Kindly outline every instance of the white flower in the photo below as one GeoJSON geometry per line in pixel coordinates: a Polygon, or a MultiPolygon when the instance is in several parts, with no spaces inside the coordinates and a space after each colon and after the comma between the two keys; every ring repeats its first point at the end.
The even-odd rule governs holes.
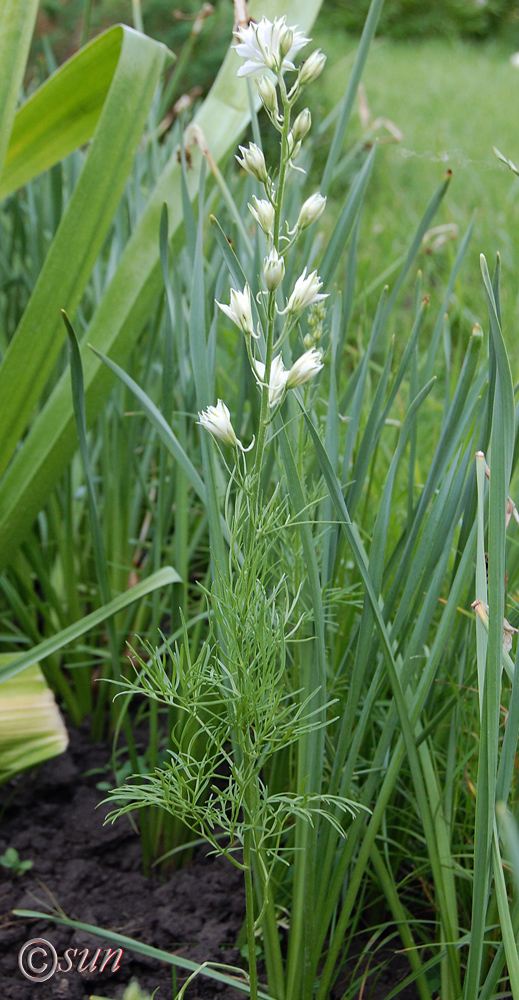
{"type": "Polygon", "coordinates": [[[310,380],[323,368],[321,352],[313,348],[299,357],[288,372],[286,384],[287,389],[292,389],[310,380]]]}
{"type": "Polygon", "coordinates": [[[302,231],[318,219],[323,213],[326,203],[326,198],[317,191],[304,202],[300,210],[296,225],[296,230],[302,231]]]}
{"type": "Polygon", "coordinates": [[[288,301],[285,312],[294,313],[300,313],[308,306],[326,298],[328,294],[320,293],[322,283],[315,270],[306,277],[306,271],[306,266],[297,280],[292,293],[288,301]]]}
{"type": "Polygon", "coordinates": [[[271,292],[275,291],[283,279],[285,272],[285,263],[283,257],[280,257],[276,249],[272,248],[271,253],[264,259],[263,273],[267,289],[271,292]]]}
{"type": "Polygon", "coordinates": [[[236,290],[231,288],[230,293],[230,305],[217,302],[218,307],[246,334],[254,336],[254,330],[252,314],[250,290],[247,283],[242,292],[236,290]]]}
{"type": "Polygon", "coordinates": [[[306,85],[312,82],[318,78],[324,68],[326,57],[318,48],[305,60],[300,69],[298,81],[300,85],[306,85]]]}
{"type": "Polygon", "coordinates": [[[247,28],[240,28],[235,32],[239,42],[235,47],[237,52],[245,61],[238,71],[238,76],[245,76],[264,71],[265,67],[276,72],[296,69],[291,59],[310,41],[295,27],[289,28],[286,24],[286,16],[279,19],[275,18],[273,22],[264,17],[258,24],[251,22],[247,28]]]}
{"type": "Polygon", "coordinates": [[[229,410],[223,401],[219,399],[216,406],[208,406],[205,411],[199,413],[199,424],[224,443],[230,446],[244,448],[235,433],[231,423],[229,410]]]}
{"type": "Polygon", "coordinates": [[[235,156],[237,161],[249,175],[263,183],[267,181],[268,177],[265,160],[262,150],[255,143],[251,142],[248,148],[238,146],[243,157],[235,156]]]}
{"type": "Polygon", "coordinates": [[[266,235],[272,234],[274,226],[275,216],[275,210],[273,205],[267,199],[259,199],[253,194],[254,208],[249,202],[248,208],[256,221],[266,235]]]}
{"type": "MultiPolygon", "coordinates": [[[[272,407],[278,403],[284,393],[288,375],[288,373],[283,364],[281,354],[273,358],[271,364],[269,386],[269,405],[272,407]]],[[[254,361],[254,366],[259,384],[263,383],[265,372],[265,365],[259,361],[254,361]]]]}

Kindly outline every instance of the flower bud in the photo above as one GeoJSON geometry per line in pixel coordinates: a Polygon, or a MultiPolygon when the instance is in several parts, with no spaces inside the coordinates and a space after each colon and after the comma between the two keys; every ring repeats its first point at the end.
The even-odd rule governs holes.
{"type": "Polygon", "coordinates": [[[311,349],[314,345],[314,339],[311,333],[307,333],[304,338],[303,341],[304,345],[307,349],[311,349]]]}
{"type": "Polygon", "coordinates": [[[307,322],[315,340],[320,339],[322,332],[322,325],[326,316],[326,306],[324,301],[318,301],[311,306],[307,322]]]}
{"type": "Polygon", "coordinates": [[[300,151],[301,147],[301,142],[296,140],[292,131],[290,131],[287,138],[288,159],[293,160],[296,158],[300,151]]]}
{"type": "Polygon", "coordinates": [[[254,207],[249,202],[248,207],[253,217],[266,235],[271,235],[274,227],[275,213],[274,206],[267,199],[259,199],[253,194],[254,207]]]}
{"type": "Polygon", "coordinates": [[[286,382],[287,389],[292,389],[297,387],[312,379],[323,367],[321,352],[315,349],[310,349],[303,354],[293,365],[289,371],[286,382]]]}
{"type": "Polygon", "coordinates": [[[300,69],[298,81],[301,86],[314,82],[320,75],[324,67],[326,60],[326,56],[318,49],[314,51],[302,65],[300,69]]]}
{"type": "Polygon", "coordinates": [[[251,142],[248,148],[239,146],[242,157],[236,156],[237,161],[249,175],[263,183],[267,181],[268,177],[265,160],[263,153],[259,147],[255,143],[251,142]]]}
{"type": "Polygon", "coordinates": [[[318,219],[323,213],[326,203],[326,197],[324,197],[317,191],[304,202],[300,210],[296,225],[296,229],[300,231],[304,230],[318,219]]]}
{"type": "Polygon", "coordinates": [[[283,25],[280,30],[279,35],[279,53],[282,61],[287,56],[294,44],[294,33],[293,29],[286,25],[283,25]]]}
{"type": "Polygon", "coordinates": [[[263,75],[257,83],[257,88],[262,102],[265,107],[273,116],[278,117],[278,103],[276,87],[268,76],[263,75]]]}
{"type": "Polygon", "coordinates": [[[310,110],[306,107],[296,118],[292,127],[292,133],[296,142],[303,140],[308,133],[311,127],[311,122],[312,122],[310,110]]]}
{"type": "Polygon", "coordinates": [[[266,286],[269,292],[275,291],[283,279],[285,271],[285,263],[283,257],[279,257],[277,250],[273,248],[268,256],[264,261],[263,273],[266,286]]]}

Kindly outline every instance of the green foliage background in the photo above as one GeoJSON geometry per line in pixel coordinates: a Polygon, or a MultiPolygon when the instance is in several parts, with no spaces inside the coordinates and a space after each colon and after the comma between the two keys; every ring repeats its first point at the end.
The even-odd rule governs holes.
{"type": "MultiPolygon", "coordinates": [[[[519,6],[515,0],[441,0],[431,2],[424,0],[386,0],[378,27],[378,34],[401,39],[431,36],[456,36],[476,38],[486,38],[498,32],[514,33],[519,39],[519,6]]],[[[323,7],[328,18],[346,31],[357,33],[361,31],[369,8],[369,0],[327,0],[323,7]]]]}
{"type": "MultiPolygon", "coordinates": [[[[515,0],[427,0],[386,0],[376,34],[395,38],[456,37],[483,39],[499,34],[519,46],[519,4],[515,0]]],[[[34,50],[35,55],[44,51],[42,37],[46,38],[60,63],[78,44],[86,5],[85,0],[45,0],[41,5],[38,29],[34,50]]],[[[197,83],[206,90],[216,73],[225,53],[233,21],[233,6],[231,0],[213,0],[214,11],[203,28],[198,45],[198,56],[189,67],[186,78],[186,89],[197,83]]],[[[142,12],[145,32],[178,53],[187,39],[194,19],[202,7],[202,0],[142,0],[142,12]]],[[[318,20],[323,27],[355,34],[361,33],[369,6],[369,0],[324,0],[318,20]]],[[[91,36],[116,23],[132,23],[132,0],[91,0],[90,16],[91,36]]]]}

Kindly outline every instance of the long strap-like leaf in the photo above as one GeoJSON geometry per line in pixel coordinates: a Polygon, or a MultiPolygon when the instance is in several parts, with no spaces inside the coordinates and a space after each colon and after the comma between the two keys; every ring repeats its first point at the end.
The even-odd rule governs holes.
{"type": "MultiPolygon", "coordinates": [[[[28,918],[51,920],[56,924],[96,935],[117,946],[139,954],[145,955],[157,961],[164,962],[181,969],[199,973],[205,977],[231,986],[235,989],[248,995],[250,991],[248,984],[236,978],[222,973],[212,968],[154,947],[115,932],[111,930],[69,919],[56,917],[52,914],[29,910],[18,910],[12,912],[17,916],[28,918]]],[[[262,1000],[272,1000],[268,993],[260,990],[257,995],[262,1000]]]]}
{"type": "Polygon", "coordinates": [[[0,172],[1,174],[9,143],[18,98],[23,79],[38,7],[38,0],[0,0],[0,172]]]}
{"type": "MultiPolygon", "coordinates": [[[[0,200],[9,195],[92,139],[108,95],[121,55],[122,29],[117,26],[106,31],[76,53],[33,93],[16,114],[0,179],[0,200]]],[[[15,0],[15,4],[20,10],[30,5],[15,0]]]]}
{"type": "Polygon", "coordinates": [[[116,27],[120,52],[105,102],[84,167],[58,229],[31,297],[18,328],[7,349],[0,372],[0,474],[4,471],[16,448],[60,352],[65,335],[60,308],[73,315],[82,297],[94,263],[100,251],[125,184],[164,61],[165,47],[125,27],[116,27]]]}

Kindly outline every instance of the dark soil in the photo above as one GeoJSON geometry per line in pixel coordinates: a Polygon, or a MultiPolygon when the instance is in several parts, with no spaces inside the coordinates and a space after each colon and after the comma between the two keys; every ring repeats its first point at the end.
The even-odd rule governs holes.
{"type": "MultiPolygon", "coordinates": [[[[5,806],[0,829],[0,856],[8,846],[16,848],[21,859],[34,861],[32,870],[17,877],[0,866],[0,1000],[82,1000],[93,995],[117,999],[134,977],[150,994],[157,989],[157,1000],[169,1000],[173,997],[171,965],[125,950],[119,970],[114,971],[77,972],[80,951],[90,949],[89,961],[99,947],[103,954],[110,942],[45,920],[26,920],[13,916],[12,909],[62,910],[68,917],[114,931],[195,962],[209,961],[244,965],[236,944],[245,914],[242,874],[228,862],[200,851],[186,867],[164,879],[148,879],[142,876],[140,842],[127,816],[110,825],[102,825],[108,806],[95,807],[107,794],[96,789],[100,774],[85,777],[85,772],[107,765],[109,753],[103,745],[92,745],[85,732],[72,732],[68,751],[0,790],[0,810],[5,806]],[[52,943],[63,964],[66,949],[77,949],[73,971],[59,972],[44,983],[27,981],[18,969],[17,956],[24,942],[41,937],[52,943]]],[[[375,984],[369,978],[364,991],[364,1000],[383,1000],[409,970],[405,957],[388,953],[388,964],[375,984]]],[[[185,1000],[243,1000],[245,994],[201,975],[188,988],[185,1000]]],[[[401,1000],[417,1000],[415,989],[400,992],[401,1000]]],[[[178,984],[186,978],[179,969],[178,984]]]]}

